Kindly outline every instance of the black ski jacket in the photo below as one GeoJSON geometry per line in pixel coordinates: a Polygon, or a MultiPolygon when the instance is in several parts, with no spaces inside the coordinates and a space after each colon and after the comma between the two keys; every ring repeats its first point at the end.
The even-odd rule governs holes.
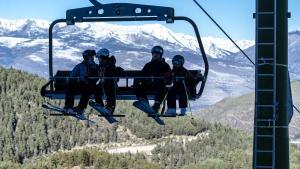
{"type": "Polygon", "coordinates": [[[169,65],[163,60],[165,59],[163,59],[158,61],[154,60],[156,61],[151,61],[146,64],[143,68],[142,71],[142,75],[145,76],[153,76],[155,77],[164,76],[171,71],[171,69],[169,65]]]}

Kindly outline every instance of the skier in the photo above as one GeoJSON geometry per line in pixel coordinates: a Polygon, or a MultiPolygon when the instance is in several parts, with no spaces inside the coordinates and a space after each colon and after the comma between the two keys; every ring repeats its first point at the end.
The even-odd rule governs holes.
{"type": "Polygon", "coordinates": [[[96,57],[98,58],[99,62],[98,72],[100,77],[100,80],[97,86],[97,87],[99,91],[98,92],[100,95],[100,101],[95,101],[99,104],[107,109],[110,114],[113,114],[114,111],[116,106],[116,95],[117,85],[118,79],[112,78],[117,76],[118,74],[118,70],[122,68],[116,68],[116,60],[114,56],[109,57],[110,53],[108,49],[104,48],[102,48],[97,52],[96,57]],[[107,98],[105,106],[101,97],[105,94],[107,98]],[[111,78],[111,79],[108,78],[112,77],[111,78]]]}
{"type": "Polygon", "coordinates": [[[65,95],[65,103],[64,110],[69,113],[75,113],[82,114],[87,106],[87,101],[88,103],[89,98],[86,97],[86,93],[89,93],[91,88],[92,90],[94,85],[95,86],[97,80],[93,79],[89,79],[89,77],[93,77],[97,76],[97,65],[94,61],[94,57],[96,53],[94,50],[85,50],[82,54],[84,60],[80,63],[75,66],[72,71],[70,75],[70,79],[67,85],[67,87],[65,95]],[[77,107],[73,107],[74,105],[74,97],[77,92],[79,91],[81,95],[80,101],[77,107]]]}
{"type": "MultiPolygon", "coordinates": [[[[152,109],[157,113],[160,107],[162,101],[163,101],[167,91],[166,86],[166,80],[162,79],[136,79],[134,83],[137,99],[138,97],[138,102],[149,104],[148,99],[146,93],[149,90],[153,89],[155,92],[154,105],[153,103],[152,109]]],[[[164,58],[162,58],[163,54],[163,48],[160,46],[154,46],[151,51],[152,55],[152,60],[145,65],[142,70],[142,76],[149,77],[165,77],[171,70],[170,66],[165,62],[164,58]]]]}
{"type": "Polygon", "coordinates": [[[188,71],[183,65],[184,65],[184,57],[181,55],[175,55],[172,60],[173,68],[171,73],[173,78],[173,84],[169,89],[167,98],[167,102],[168,108],[166,112],[165,111],[165,115],[176,115],[176,99],[178,95],[179,101],[179,108],[181,109],[181,113],[179,115],[183,116],[186,115],[187,102],[189,90],[195,86],[195,82],[198,82],[201,77],[201,72],[199,75],[195,76],[188,71]]]}

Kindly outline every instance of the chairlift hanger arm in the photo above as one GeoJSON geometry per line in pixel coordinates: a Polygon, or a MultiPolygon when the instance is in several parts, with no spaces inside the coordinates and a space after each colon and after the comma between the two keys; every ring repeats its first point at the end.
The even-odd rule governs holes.
{"type": "Polygon", "coordinates": [[[165,21],[168,23],[173,23],[174,21],[174,8],[148,5],[137,4],[125,3],[120,3],[102,4],[96,1],[90,1],[95,5],[93,6],[87,7],[67,10],[66,14],[67,24],[69,25],[73,25],[77,22],[81,22],[86,19],[105,18],[116,18],[116,22],[118,18],[127,17],[132,17],[136,18],[143,17],[157,17],[158,22],[159,21],[165,21]]]}

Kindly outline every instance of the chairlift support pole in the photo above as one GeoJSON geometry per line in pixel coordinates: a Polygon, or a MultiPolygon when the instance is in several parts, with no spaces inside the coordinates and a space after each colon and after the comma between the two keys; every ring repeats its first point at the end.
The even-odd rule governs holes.
{"type": "Polygon", "coordinates": [[[278,77],[276,82],[277,90],[277,95],[276,99],[278,100],[278,107],[277,111],[278,117],[277,126],[283,126],[276,129],[276,142],[275,146],[276,148],[275,161],[276,169],[286,169],[290,168],[289,165],[289,132],[288,127],[289,123],[288,116],[288,108],[290,103],[288,102],[289,98],[289,87],[288,62],[288,20],[289,16],[288,9],[288,0],[276,0],[277,12],[277,17],[276,22],[277,32],[276,34],[277,38],[276,42],[277,64],[286,65],[285,67],[281,66],[277,66],[277,73],[278,77]]]}
{"type": "Polygon", "coordinates": [[[289,17],[288,8],[288,0],[256,0],[256,11],[255,15],[256,21],[256,47],[255,94],[255,106],[254,129],[253,160],[253,169],[269,168],[272,169],[289,169],[289,140],[288,127],[289,91],[288,64],[287,44],[288,26],[287,18],[289,17]],[[261,64],[266,62],[264,61],[268,61],[268,64],[261,64]],[[277,66],[279,65],[287,65],[285,66],[277,66]]]}

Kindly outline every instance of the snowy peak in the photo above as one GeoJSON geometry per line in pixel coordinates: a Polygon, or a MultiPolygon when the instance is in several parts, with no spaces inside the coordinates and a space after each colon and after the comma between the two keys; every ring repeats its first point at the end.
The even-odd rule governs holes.
{"type": "MultiPolygon", "coordinates": [[[[219,58],[233,54],[239,52],[238,48],[229,40],[219,38],[205,37],[201,39],[203,39],[205,50],[211,57],[215,58],[219,58]]],[[[235,41],[241,49],[246,49],[254,45],[254,41],[246,40],[238,40],[240,41],[235,41]]]]}
{"type": "MultiPolygon", "coordinates": [[[[58,38],[70,37],[72,35],[82,36],[86,37],[99,38],[104,40],[110,39],[114,39],[125,44],[129,44],[133,46],[142,47],[147,47],[165,42],[169,43],[171,45],[166,47],[166,50],[174,48],[170,47],[176,45],[176,49],[179,51],[190,51],[195,53],[199,51],[198,43],[195,37],[180,33],[176,33],[161,24],[147,24],[139,26],[126,26],[103,23],[79,23],[74,26],[66,26],[66,24],[60,24],[54,28],[55,32],[59,35],[58,38]],[[153,43],[142,44],[146,40],[151,40],[153,43]]],[[[48,29],[50,22],[42,20],[27,19],[15,20],[0,19],[0,35],[21,38],[48,38],[48,29]]],[[[202,37],[203,44],[207,55],[213,58],[219,58],[238,52],[237,48],[228,40],[218,38],[206,37],[202,37]]],[[[236,42],[243,50],[255,44],[253,41],[242,40],[236,42]]]]}
{"type": "Polygon", "coordinates": [[[44,20],[28,19],[11,20],[5,19],[0,18],[0,28],[6,29],[10,31],[21,31],[19,30],[25,27],[35,27],[43,29],[48,29],[50,24],[50,22],[44,20]]]}
{"type": "Polygon", "coordinates": [[[0,19],[0,35],[3,36],[9,36],[27,38],[37,38],[46,37],[46,33],[49,27],[49,22],[44,20],[26,19],[14,20],[0,19]]]}
{"type": "Polygon", "coordinates": [[[300,29],[299,29],[297,30],[296,30],[289,32],[289,35],[295,34],[300,35],[300,29]]]}

